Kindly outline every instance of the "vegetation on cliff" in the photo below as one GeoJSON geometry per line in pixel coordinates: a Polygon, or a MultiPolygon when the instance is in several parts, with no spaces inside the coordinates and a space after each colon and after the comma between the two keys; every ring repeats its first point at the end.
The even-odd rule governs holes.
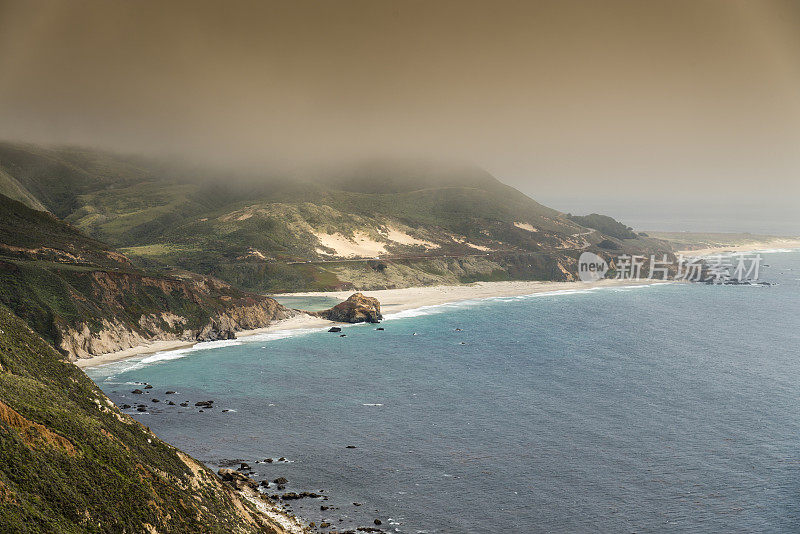
{"type": "Polygon", "coordinates": [[[225,485],[201,464],[160,440],[148,429],[124,414],[75,366],[62,360],[61,356],[8,309],[0,305],[0,523],[2,532],[180,532],[185,533],[282,532],[280,527],[225,485]]]}
{"type": "Polygon", "coordinates": [[[0,285],[0,303],[9,307],[49,342],[73,358],[120,350],[154,339],[206,340],[232,337],[236,331],[266,326],[272,321],[289,317],[294,313],[269,298],[241,291],[221,281],[184,272],[168,276],[143,271],[132,266],[127,258],[97,241],[82,235],[78,230],[46,213],[33,210],[21,203],[0,195],[0,285]]]}
{"type": "Polygon", "coordinates": [[[569,219],[585,227],[597,230],[607,236],[622,240],[623,239],[636,239],[637,235],[632,228],[625,225],[608,216],[593,213],[585,216],[568,215],[569,219]]]}
{"type": "Polygon", "coordinates": [[[582,250],[599,250],[596,244],[609,240],[623,250],[636,253],[670,249],[662,242],[633,234],[617,221],[572,219],[535,201],[482,170],[472,167],[401,161],[369,163],[320,172],[310,171],[292,174],[264,171],[248,173],[165,165],[154,161],[74,148],[50,148],[0,143],[0,171],[13,178],[31,197],[87,235],[110,244],[142,267],[168,271],[176,268],[213,276],[245,290],[264,292],[339,289],[371,289],[484,280],[568,280],[574,276],[576,260],[582,250]]]}

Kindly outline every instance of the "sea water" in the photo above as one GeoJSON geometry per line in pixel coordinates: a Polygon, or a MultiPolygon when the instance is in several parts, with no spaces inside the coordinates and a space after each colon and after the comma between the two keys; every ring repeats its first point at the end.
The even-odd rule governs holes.
{"type": "MultiPolygon", "coordinates": [[[[165,440],[215,468],[235,459],[249,463],[256,481],[287,477],[286,491],[322,491],[329,498],[292,500],[293,510],[310,521],[328,520],[338,531],[373,525],[378,518],[384,531],[441,533],[554,532],[798,532],[800,525],[800,256],[797,252],[765,253],[761,278],[778,284],[770,287],[673,284],[561,292],[524,297],[480,300],[403,312],[383,322],[384,332],[369,324],[344,328],[346,336],[315,330],[276,333],[159,354],[90,369],[89,374],[117,404],[147,403],[147,413],[127,411],[165,440]],[[130,394],[140,381],[154,385],[143,395],[130,394]],[[214,399],[214,408],[200,412],[193,402],[214,399]],[[165,406],[166,401],[189,402],[189,407],[165,406]]],[[[273,483],[267,493],[280,493],[273,483]]]]}

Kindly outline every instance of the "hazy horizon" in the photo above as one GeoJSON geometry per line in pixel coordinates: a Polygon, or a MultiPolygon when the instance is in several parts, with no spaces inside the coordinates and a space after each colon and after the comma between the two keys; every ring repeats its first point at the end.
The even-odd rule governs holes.
{"type": "Polygon", "coordinates": [[[636,228],[651,229],[800,234],[799,202],[800,80],[800,4],[780,1],[636,2],[404,2],[366,1],[318,2],[102,2],[0,2],[0,138],[38,143],[68,143],[232,167],[331,165],[355,159],[407,157],[462,162],[480,166],[538,201],[562,211],[607,213],[636,228]]]}

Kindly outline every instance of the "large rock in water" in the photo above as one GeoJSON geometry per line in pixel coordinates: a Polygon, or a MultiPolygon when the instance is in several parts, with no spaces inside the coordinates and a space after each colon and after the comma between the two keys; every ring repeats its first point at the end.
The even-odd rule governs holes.
{"type": "Polygon", "coordinates": [[[355,293],[345,301],[329,309],[313,314],[332,321],[352,323],[366,322],[371,323],[378,323],[383,319],[380,308],[380,302],[375,298],[366,296],[361,293],[355,293]]]}

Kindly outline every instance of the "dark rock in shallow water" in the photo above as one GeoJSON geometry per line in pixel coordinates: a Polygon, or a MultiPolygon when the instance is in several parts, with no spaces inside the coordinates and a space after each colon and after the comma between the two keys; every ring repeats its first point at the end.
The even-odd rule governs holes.
{"type": "Polygon", "coordinates": [[[153,387],[153,386],[148,384],[148,385],[145,386],[144,389],[152,389],[153,387]]]}
{"type": "Polygon", "coordinates": [[[188,407],[189,403],[188,402],[184,402],[179,405],[183,407],[188,407]]]}
{"type": "Polygon", "coordinates": [[[145,412],[146,410],[146,408],[144,407],[137,407],[137,411],[140,412],[145,412]]]}
{"type": "Polygon", "coordinates": [[[133,394],[143,394],[143,391],[139,389],[134,389],[134,390],[130,392],[133,394]]]}
{"type": "Polygon", "coordinates": [[[243,462],[239,465],[241,466],[237,469],[240,471],[245,470],[251,470],[251,468],[248,463],[243,462]]]}
{"type": "Polygon", "coordinates": [[[329,320],[338,322],[355,323],[365,322],[372,323],[379,323],[383,318],[381,313],[379,301],[372,297],[368,297],[360,293],[355,293],[345,301],[327,310],[309,313],[329,320]]]}
{"type": "Polygon", "coordinates": [[[284,485],[288,483],[288,480],[284,477],[279,477],[273,480],[273,481],[275,484],[284,485]]]}
{"type": "Polygon", "coordinates": [[[346,337],[346,334],[340,334],[339,338],[340,337],[346,337]]]}
{"type": "Polygon", "coordinates": [[[335,333],[341,332],[343,328],[334,326],[329,329],[328,332],[335,333]]]}
{"type": "Polygon", "coordinates": [[[267,463],[273,463],[273,459],[271,458],[266,458],[264,461],[267,463]]]}
{"type": "Polygon", "coordinates": [[[382,523],[383,522],[379,519],[375,519],[374,522],[375,525],[381,525],[382,523]]]}
{"type": "Polygon", "coordinates": [[[127,409],[131,408],[131,405],[127,404],[124,404],[120,407],[123,409],[127,409]]]}
{"type": "Polygon", "coordinates": [[[167,391],[164,393],[168,395],[172,394],[174,394],[177,392],[169,390],[171,391],[167,391]]]}
{"type": "Polygon", "coordinates": [[[225,467],[229,468],[238,464],[244,463],[244,459],[221,459],[216,463],[221,467],[225,467]]]}
{"type": "Polygon", "coordinates": [[[218,472],[219,477],[225,482],[227,482],[236,488],[241,489],[244,487],[249,487],[255,489],[258,487],[258,483],[254,480],[239,472],[229,469],[222,468],[218,472]]]}
{"type": "Polygon", "coordinates": [[[345,447],[348,449],[354,449],[357,447],[353,445],[349,445],[345,447]]]}
{"type": "Polygon", "coordinates": [[[167,404],[171,406],[175,406],[176,404],[172,401],[168,401],[167,404]]]}
{"type": "Polygon", "coordinates": [[[386,329],[383,327],[379,327],[375,329],[378,331],[383,331],[386,329]]]}
{"type": "Polygon", "coordinates": [[[285,462],[287,461],[285,457],[281,457],[277,460],[281,462],[285,462]]]}
{"type": "Polygon", "coordinates": [[[156,403],[160,402],[159,399],[153,398],[152,397],[151,402],[156,403]]]}

